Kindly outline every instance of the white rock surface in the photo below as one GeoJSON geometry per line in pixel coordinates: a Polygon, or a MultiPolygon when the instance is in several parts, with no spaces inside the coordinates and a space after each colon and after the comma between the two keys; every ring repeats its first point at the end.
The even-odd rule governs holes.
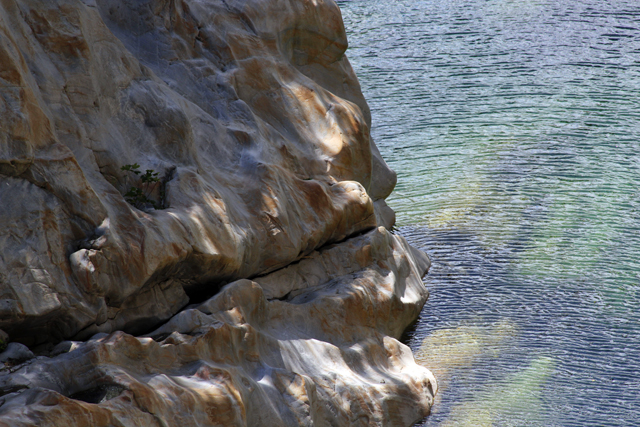
{"type": "Polygon", "coordinates": [[[428,296],[421,279],[429,264],[428,258],[409,249],[405,241],[381,228],[312,254],[299,263],[253,281],[243,279],[225,286],[220,293],[199,305],[180,313],[145,339],[118,332],[79,345],[51,359],[41,357],[9,373],[0,371],[0,416],[0,426],[182,426],[409,426],[429,413],[437,383],[429,371],[415,363],[409,349],[395,339],[413,319],[428,296]]]}
{"type": "Polygon", "coordinates": [[[0,427],[41,426],[409,426],[429,413],[437,383],[429,371],[415,363],[408,348],[396,340],[416,317],[428,295],[421,278],[429,266],[428,258],[388,231],[396,217],[384,200],[394,188],[397,176],[385,164],[369,134],[371,115],[345,53],[347,42],[338,5],[330,0],[0,0],[0,326],[13,342],[0,357],[0,427]],[[149,184],[121,167],[135,164],[158,175],[159,181],[149,184]],[[127,200],[125,194],[133,187],[145,192],[146,200],[127,200]]]}
{"type": "Polygon", "coordinates": [[[169,318],[188,303],[187,294],[207,288],[213,292],[223,282],[273,271],[303,257],[320,247],[374,227],[377,221],[389,227],[394,217],[383,201],[395,185],[395,174],[385,165],[369,135],[370,113],[345,53],[347,42],[338,5],[329,0],[9,0],[0,2],[0,251],[0,325],[13,339],[29,345],[71,338],[83,340],[99,332],[126,331],[139,334],[169,318]],[[137,209],[125,201],[124,193],[133,185],[150,191],[149,198],[166,209],[137,209]],[[159,174],[161,182],[147,188],[120,167],[136,163],[159,174]]]}

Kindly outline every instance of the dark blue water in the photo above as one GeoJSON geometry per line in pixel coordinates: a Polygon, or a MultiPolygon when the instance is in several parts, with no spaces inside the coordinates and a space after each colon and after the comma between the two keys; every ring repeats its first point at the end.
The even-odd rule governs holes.
{"type": "Polygon", "coordinates": [[[408,341],[419,361],[434,371],[441,387],[432,415],[421,424],[427,426],[640,426],[640,1],[557,0],[437,0],[356,0],[339,2],[351,44],[347,54],[358,75],[373,114],[373,136],[391,167],[399,173],[399,183],[388,203],[398,212],[398,232],[431,255],[433,266],[425,281],[432,295],[408,341]]]}

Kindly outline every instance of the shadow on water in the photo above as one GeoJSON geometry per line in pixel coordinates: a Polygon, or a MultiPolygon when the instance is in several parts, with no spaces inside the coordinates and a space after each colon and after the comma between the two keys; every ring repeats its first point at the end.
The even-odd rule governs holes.
{"type": "Polygon", "coordinates": [[[434,371],[441,387],[432,414],[421,426],[451,426],[635,426],[640,425],[640,194],[640,42],[640,5],[637,1],[505,0],[438,1],[434,0],[352,0],[339,2],[349,37],[349,56],[372,111],[372,134],[389,165],[398,172],[398,186],[387,202],[397,211],[398,233],[430,255],[433,265],[425,280],[431,295],[417,322],[404,336],[418,360],[434,371]]]}
{"type": "MultiPolygon", "coordinates": [[[[632,307],[638,307],[637,288],[630,287],[625,300],[613,299],[602,274],[607,274],[605,256],[594,261],[569,241],[568,247],[578,251],[578,258],[568,255],[569,261],[557,258],[552,251],[559,251],[556,238],[567,232],[552,232],[546,237],[540,228],[558,226],[547,223],[557,220],[557,208],[537,208],[539,200],[533,198],[531,203],[510,214],[511,220],[502,222],[499,226],[483,217],[486,206],[484,202],[468,207],[463,215],[438,227],[404,226],[397,231],[412,244],[429,253],[433,265],[425,280],[431,294],[419,321],[404,335],[418,362],[430,368],[438,378],[440,391],[432,414],[422,425],[490,426],[495,425],[582,425],[588,420],[599,425],[623,425],[637,415],[632,409],[639,399],[631,390],[637,387],[640,362],[640,343],[637,332],[639,315],[632,307]]],[[[565,223],[584,225],[581,217],[561,218],[565,223]]],[[[618,288],[625,288],[618,274],[615,278],[618,288]]]]}
{"type": "MultiPolygon", "coordinates": [[[[437,230],[404,226],[400,231],[410,242],[429,253],[433,264],[426,281],[432,295],[420,319],[405,336],[414,351],[416,361],[431,369],[439,380],[439,391],[432,415],[425,421],[426,425],[493,425],[489,421],[503,417],[503,413],[531,404],[526,413],[520,411],[518,418],[540,420],[539,403],[537,409],[523,396],[539,394],[554,360],[540,352],[513,352],[524,335],[530,335],[529,324],[537,324],[536,330],[540,328],[540,322],[522,322],[522,314],[514,311],[512,305],[513,292],[509,287],[509,256],[503,252],[488,252],[472,234],[454,228],[437,230]],[[492,384],[478,395],[476,387],[469,396],[464,389],[469,384],[492,384]],[[532,370],[541,375],[526,374],[532,370]]],[[[522,308],[528,303],[525,299],[519,304],[522,308]]]]}

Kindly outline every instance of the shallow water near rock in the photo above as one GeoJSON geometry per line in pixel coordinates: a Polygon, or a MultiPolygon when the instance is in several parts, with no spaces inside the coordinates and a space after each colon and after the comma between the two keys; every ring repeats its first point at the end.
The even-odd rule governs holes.
{"type": "Polygon", "coordinates": [[[432,415],[421,423],[425,426],[505,426],[512,425],[579,426],[634,426],[640,424],[640,189],[640,5],[634,1],[470,0],[466,1],[402,0],[392,2],[355,0],[339,2],[350,41],[348,54],[373,113],[373,135],[389,165],[399,173],[398,186],[388,201],[398,214],[398,232],[430,255],[433,265],[426,280],[431,296],[407,341],[418,360],[430,368],[438,378],[440,389],[432,415]]]}

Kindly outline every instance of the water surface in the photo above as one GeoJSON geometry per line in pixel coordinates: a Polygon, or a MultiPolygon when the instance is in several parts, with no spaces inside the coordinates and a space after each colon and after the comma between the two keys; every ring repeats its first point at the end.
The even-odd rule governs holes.
{"type": "Polygon", "coordinates": [[[353,0],[339,1],[350,43],[348,54],[373,113],[372,134],[391,167],[399,173],[399,184],[388,201],[398,214],[398,232],[430,255],[434,266],[425,280],[431,296],[408,340],[418,360],[434,371],[441,388],[432,415],[421,423],[426,426],[640,426],[640,128],[640,5],[637,1],[563,0],[353,0]]]}

